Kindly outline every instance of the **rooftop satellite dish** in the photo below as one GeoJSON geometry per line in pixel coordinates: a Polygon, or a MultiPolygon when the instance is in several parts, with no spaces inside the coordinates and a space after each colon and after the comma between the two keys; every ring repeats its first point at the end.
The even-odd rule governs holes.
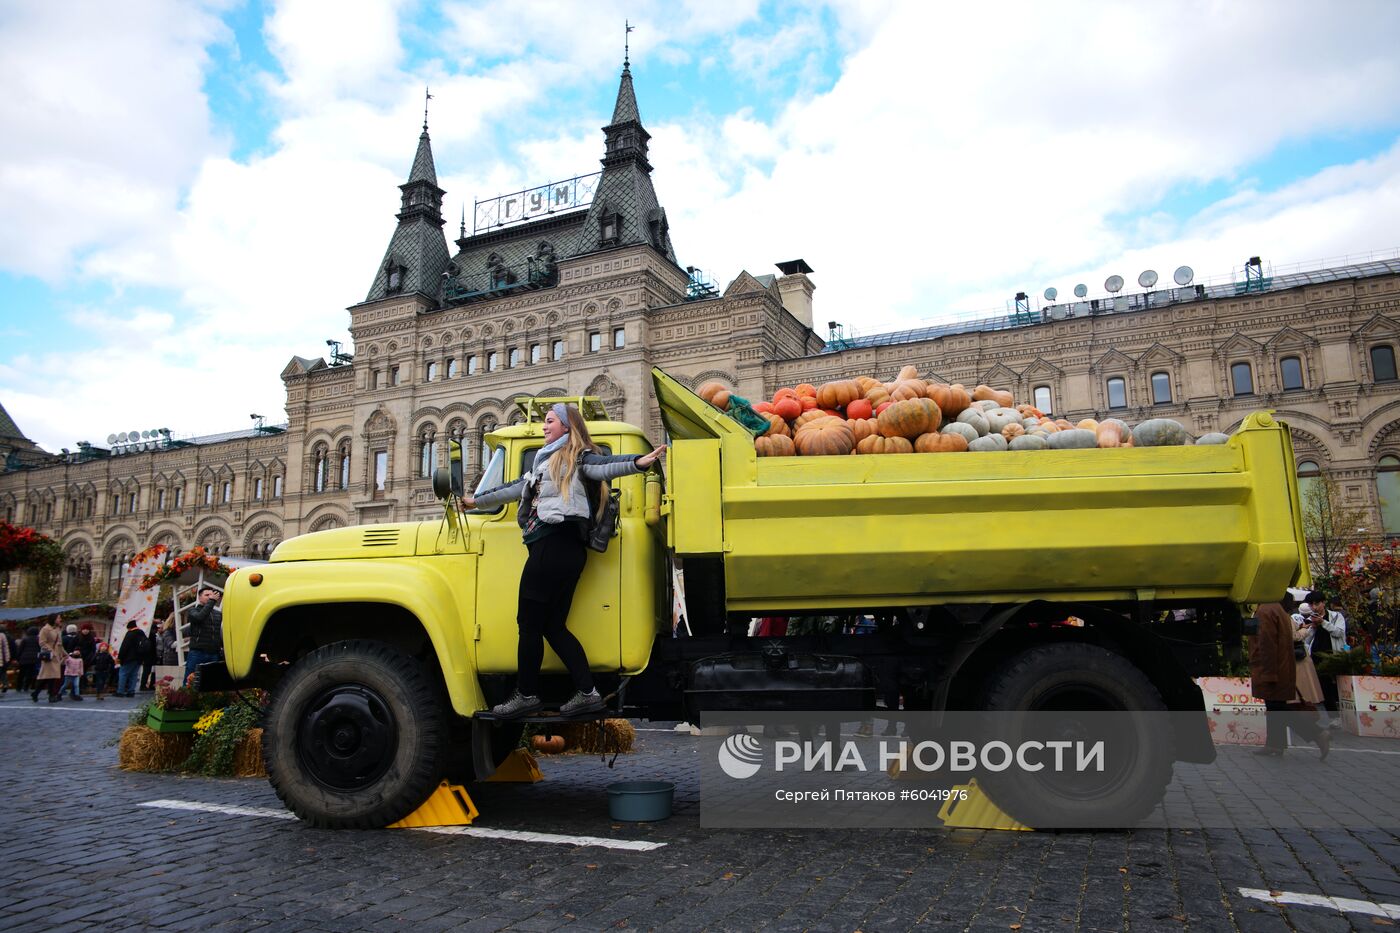
{"type": "Polygon", "coordinates": [[[141,433],[141,439],[148,439],[151,435],[149,431],[143,430],[141,433]]]}
{"type": "Polygon", "coordinates": [[[1192,268],[1186,265],[1182,265],[1175,270],[1173,278],[1176,284],[1180,286],[1187,286],[1192,282],[1194,275],[1192,268]]]}
{"type": "Polygon", "coordinates": [[[128,436],[126,432],[122,432],[117,435],[116,439],[116,443],[120,444],[124,444],[128,441],[128,436]]]}
{"type": "Polygon", "coordinates": [[[114,433],[110,433],[107,437],[107,443],[111,444],[115,444],[117,441],[117,435],[114,433]]]}
{"type": "Polygon", "coordinates": [[[1158,274],[1153,269],[1143,270],[1138,279],[1138,283],[1141,287],[1149,289],[1158,282],[1158,274]]]}
{"type": "Polygon", "coordinates": [[[1047,287],[1043,293],[1046,300],[1052,302],[1056,300],[1058,293],[1056,287],[1047,287]]]}
{"type": "Polygon", "coordinates": [[[1119,275],[1114,274],[1106,279],[1104,285],[1105,290],[1111,293],[1115,293],[1121,290],[1124,284],[1124,279],[1119,275]]]}
{"type": "Polygon", "coordinates": [[[1073,292],[1076,297],[1083,298],[1087,296],[1087,286],[1082,283],[1075,285],[1073,292]]]}

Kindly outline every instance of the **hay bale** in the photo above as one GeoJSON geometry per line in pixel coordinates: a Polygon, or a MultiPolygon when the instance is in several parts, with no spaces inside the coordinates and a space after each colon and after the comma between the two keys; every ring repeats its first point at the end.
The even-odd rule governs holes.
{"type": "Polygon", "coordinates": [[[562,735],[565,739],[567,752],[598,754],[631,753],[636,735],[635,729],[627,719],[608,719],[591,722],[562,723],[557,727],[551,727],[552,733],[562,735]]]}
{"type": "Polygon", "coordinates": [[[118,764],[123,770],[149,772],[174,772],[190,754],[195,738],[192,733],[158,733],[144,725],[128,726],[122,734],[118,746],[118,764]]]}
{"type": "Polygon", "coordinates": [[[239,777],[267,777],[262,752],[262,729],[254,728],[247,733],[235,749],[233,764],[233,775],[239,777]]]}

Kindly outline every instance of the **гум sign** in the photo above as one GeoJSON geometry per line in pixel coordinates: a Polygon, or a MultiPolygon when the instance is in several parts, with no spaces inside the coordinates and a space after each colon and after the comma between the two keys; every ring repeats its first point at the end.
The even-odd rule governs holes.
{"type": "Polygon", "coordinates": [[[600,172],[504,195],[485,201],[475,202],[473,232],[477,233],[501,226],[530,220],[543,215],[584,207],[591,203],[601,174],[600,172]]]}

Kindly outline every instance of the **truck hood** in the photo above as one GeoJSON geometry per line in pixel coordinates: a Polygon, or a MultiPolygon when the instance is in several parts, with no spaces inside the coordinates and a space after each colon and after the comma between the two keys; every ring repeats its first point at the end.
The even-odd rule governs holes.
{"type": "Polygon", "coordinates": [[[401,523],[354,526],[312,533],[291,538],[277,546],[270,558],[272,562],[316,560],[338,560],[414,556],[416,549],[418,523],[401,523]]]}

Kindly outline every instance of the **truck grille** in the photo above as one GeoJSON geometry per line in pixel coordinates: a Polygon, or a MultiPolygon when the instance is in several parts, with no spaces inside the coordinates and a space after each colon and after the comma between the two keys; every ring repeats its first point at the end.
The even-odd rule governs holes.
{"type": "Polygon", "coordinates": [[[387,529],[368,529],[364,531],[362,541],[364,547],[380,547],[397,545],[399,537],[399,530],[395,528],[387,529]]]}

